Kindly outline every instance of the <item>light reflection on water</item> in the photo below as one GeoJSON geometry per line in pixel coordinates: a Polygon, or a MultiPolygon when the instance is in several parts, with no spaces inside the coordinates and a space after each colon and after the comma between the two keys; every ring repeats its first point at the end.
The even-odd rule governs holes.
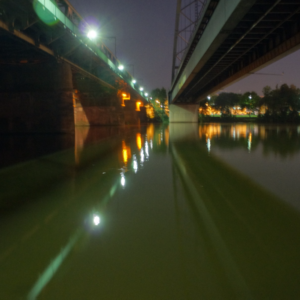
{"type": "Polygon", "coordinates": [[[0,192],[3,199],[17,203],[15,207],[2,206],[0,225],[0,282],[4,283],[0,291],[0,299],[121,299],[175,299],[259,299],[298,299],[300,295],[299,278],[300,220],[295,199],[300,199],[296,174],[300,160],[300,135],[298,126],[268,126],[249,124],[172,124],[168,126],[157,126],[151,125],[127,131],[112,129],[113,133],[104,135],[91,128],[78,129],[75,136],[75,149],[68,149],[22,164],[0,170],[3,179],[0,192]],[[11,189],[16,179],[17,174],[18,188],[11,189]],[[38,191],[37,187],[43,184],[43,189],[38,191]],[[283,169],[283,177],[277,174],[283,169]]]}
{"type": "Polygon", "coordinates": [[[300,137],[299,130],[300,126],[282,125],[233,124],[206,124],[199,127],[199,137],[201,142],[205,142],[207,146],[213,155],[237,170],[282,199],[300,210],[300,192],[298,188],[298,167],[300,163],[300,137]]]}

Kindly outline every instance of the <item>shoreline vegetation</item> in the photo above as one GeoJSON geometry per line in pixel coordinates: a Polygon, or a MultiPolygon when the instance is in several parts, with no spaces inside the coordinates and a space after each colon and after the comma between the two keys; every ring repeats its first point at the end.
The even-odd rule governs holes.
{"type": "Polygon", "coordinates": [[[256,92],[247,92],[243,94],[229,93],[222,93],[218,95],[209,96],[206,100],[200,103],[199,116],[199,122],[252,122],[275,123],[300,123],[300,118],[299,114],[300,110],[300,89],[293,85],[282,84],[279,88],[278,84],[275,89],[267,86],[262,89],[263,96],[259,96],[256,92]]]}

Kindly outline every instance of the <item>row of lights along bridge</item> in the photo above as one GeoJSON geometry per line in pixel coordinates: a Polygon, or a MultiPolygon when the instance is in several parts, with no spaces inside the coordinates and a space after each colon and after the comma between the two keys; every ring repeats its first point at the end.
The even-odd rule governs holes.
{"type": "MultiPolygon", "coordinates": [[[[98,32],[95,30],[91,29],[87,34],[88,38],[91,40],[95,40],[98,36],[98,32]]],[[[142,87],[140,87],[139,90],[144,93],[145,97],[148,99],[149,94],[146,92],[144,92],[144,88],[142,87]]],[[[124,69],[124,65],[120,64],[119,63],[118,69],[121,71],[125,70],[124,69]]],[[[133,84],[136,84],[137,82],[134,78],[132,81],[133,84]]],[[[115,46],[115,56],[116,54],[116,45],[115,46]]],[[[114,42],[116,43],[116,41],[114,42]]]]}

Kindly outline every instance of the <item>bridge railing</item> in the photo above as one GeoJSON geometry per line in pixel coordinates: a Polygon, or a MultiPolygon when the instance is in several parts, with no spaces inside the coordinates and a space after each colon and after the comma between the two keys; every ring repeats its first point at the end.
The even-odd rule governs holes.
{"type": "MultiPolygon", "coordinates": [[[[54,20],[58,20],[61,22],[75,34],[79,34],[79,30],[78,28],[79,24],[74,16],[75,12],[74,8],[73,10],[69,7],[68,7],[66,12],[64,13],[58,5],[54,2],[50,0],[37,0],[43,7],[43,9],[47,9],[53,16],[54,20]],[[72,15],[72,21],[68,16],[68,12],[71,17],[72,15]]],[[[80,21],[82,21],[82,17],[78,17],[80,21]]],[[[76,13],[77,17],[80,14],[76,13]]]]}

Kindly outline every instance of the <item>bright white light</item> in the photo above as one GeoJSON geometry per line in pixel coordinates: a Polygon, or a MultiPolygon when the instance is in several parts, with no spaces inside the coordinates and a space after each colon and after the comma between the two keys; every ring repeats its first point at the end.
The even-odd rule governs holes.
{"type": "Polygon", "coordinates": [[[210,100],[211,98],[211,96],[208,96],[207,99],[210,100]]]}
{"type": "Polygon", "coordinates": [[[145,93],[146,98],[148,95],[148,93],[145,93]]]}
{"type": "Polygon", "coordinates": [[[150,140],[150,148],[153,149],[153,142],[154,141],[150,140]]]}
{"type": "Polygon", "coordinates": [[[133,157],[133,168],[135,172],[136,174],[138,170],[138,165],[135,154],[133,157]]]}
{"type": "Polygon", "coordinates": [[[144,153],[143,149],[141,149],[140,153],[141,159],[142,164],[144,161],[144,153]]]}
{"type": "Polygon", "coordinates": [[[249,133],[248,142],[248,147],[249,153],[251,150],[252,136],[252,135],[253,134],[249,133]]]}
{"type": "Polygon", "coordinates": [[[123,175],[121,178],[121,184],[124,188],[125,184],[125,178],[123,175]]]}
{"type": "Polygon", "coordinates": [[[100,224],[100,220],[101,221],[99,216],[98,215],[94,215],[93,221],[96,226],[97,226],[100,224]]]}
{"type": "Polygon", "coordinates": [[[145,89],[142,87],[140,87],[139,90],[142,91],[145,89]]]}
{"type": "Polygon", "coordinates": [[[90,30],[87,35],[89,39],[93,40],[94,39],[98,36],[98,33],[94,30],[90,30]]]}
{"type": "Polygon", "coordinates": [[[124,66],[123,65],[119,65],[118,68],[118,69],[122,71],[123,69],[124,71],[124,66]]]}
{"type": "Polygon", "coordinates": [[[132,80],[132,83],[135,84],[136,82],[136,80],[132,80]]]}
{"type": "Polygon", "coordinates": [[[146,160],[147,159],[149,158],[149,150],[148,143],[146,140],[145,145],[146,160]]]}
{"type": "Polygon", "coordinates": [[[211,142],[209,138],[207,140],[207,147],[209,153],[211,149],[211,142]]]}
{"type": "Polygon", "coordinates": [[[252,97],[253,96],[249,95],[249,99],[252,99],[252,97]]]}

